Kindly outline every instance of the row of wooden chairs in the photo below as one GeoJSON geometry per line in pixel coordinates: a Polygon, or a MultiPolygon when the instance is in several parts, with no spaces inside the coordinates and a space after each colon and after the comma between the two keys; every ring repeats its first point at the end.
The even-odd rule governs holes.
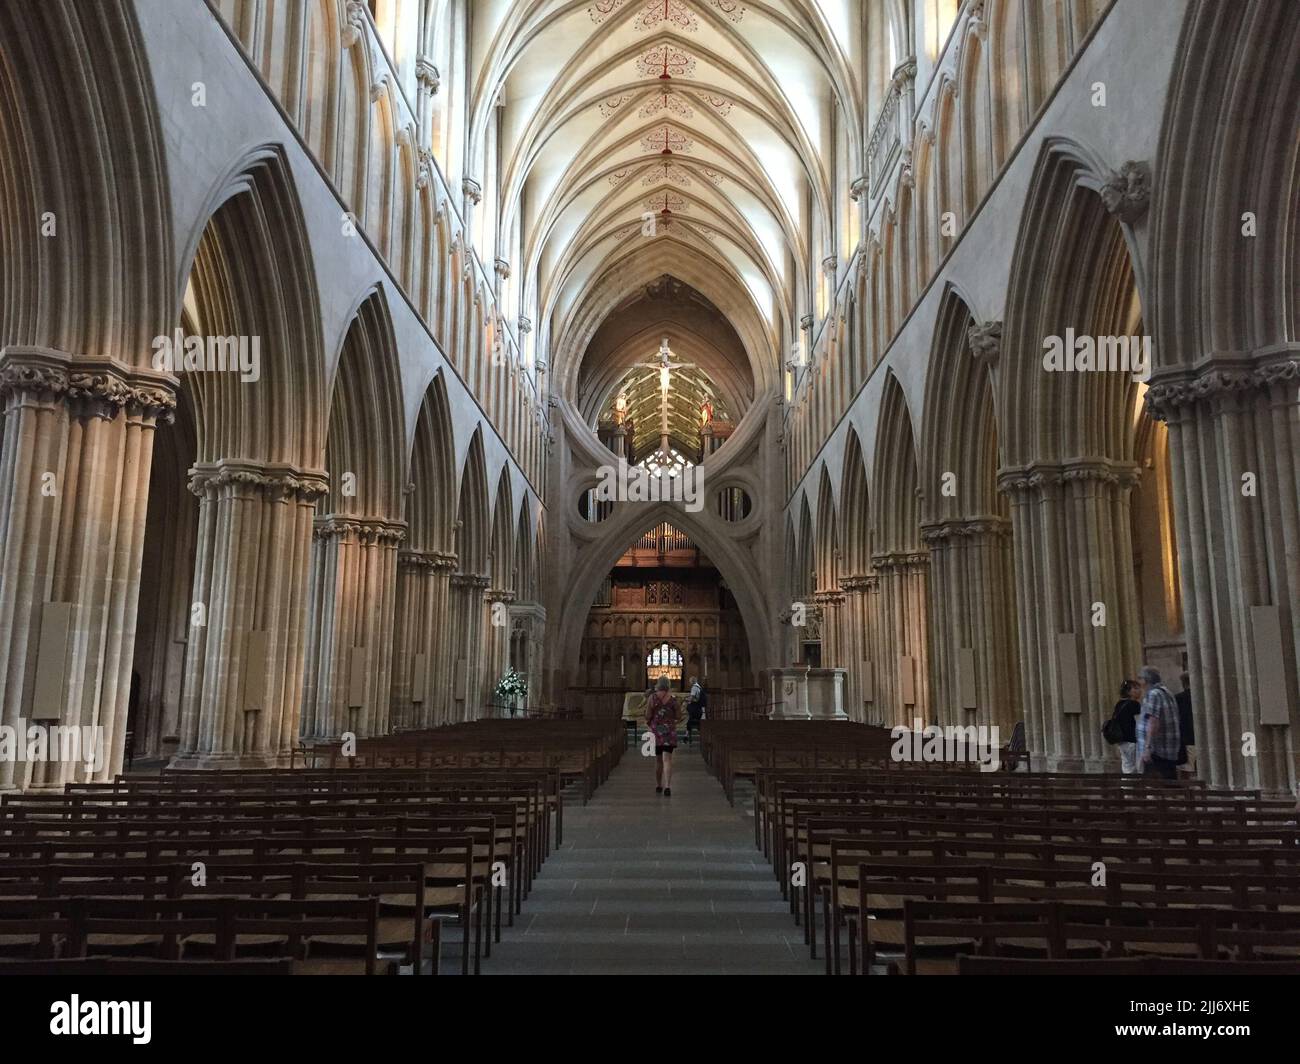
{"type": "Polygon", "coordinates": [[[178,965],[286,961],[294,972],[322,971],[337,950],[367,970],[437,971],[441,920],[456,919],[461,933],[461,972],[477,972],[499,938],[503,912],[513,923],[547,854],[561,843],[565,785],[578,781],[585,799],[618,757],[617,728],[566,721],[490,721],[361,742],[360,757],[328,757],[315,767],[204,772],[184,770],[67,787],[64,793],[5,796],[0,802],[0,902],[16,917],[0,933],[0,959],[35,964],[147,961],[178,965]],[[308,928],[311,912],[291,907],[324,902],[363,902],[376,910],[373,932],[308,928]],[[35,902],[48,906],[51,923],[20,930],[16,907],[35,902]],[[288,907],[273,928],[259,906],[272,901],[288,907]],[[125,933],[106,931],[99,919],[138,921],[125,933]],[[213,917],[202,906],[218,901],[223,907],[213,917]],[[215,932],[209,925],[217,917],[228,922],[215,932]]]}
{"type": "Polygon", "coordinates": [[[711,762],[724,788],[733,794],[737,779],[753,778],[755,844],[770,860],[812,956],[823,950],[827,973],[863,974],[901,962],[907,971],[956,971],[963,952],[1001,952],[997,935],[944,934],[925,926],[909,944],[904,913],[909,906],[936,903],[983,905],[982,920],[1001,906],[1066,905],[1087,911],[1089,920],[1120,914],[1116,927],[1067,952],[1023,934],[1010,948],[1065,963],[1085,957],[1113,960],[1127,952],[1168,952],[1218,962],[1295,961],[1300,951],[1288,928],[1300,926],[1300,831],[1293,803],[1191,783],[1091,774],[973,771],[970,765],[899,765],[869,756],[885,746],[883,736],[850,725],[828,724],[801,731],[807,722],[726,723],[713,729],[711,762]],[[1193,924],[1185,913],[1201,910],[1218,914],[1193,924]],[[1260,950],[1268,934],[1274,934],[1272,949],[1260,950]],[[848,929],[847,964],[841,934],[848,929]]]}

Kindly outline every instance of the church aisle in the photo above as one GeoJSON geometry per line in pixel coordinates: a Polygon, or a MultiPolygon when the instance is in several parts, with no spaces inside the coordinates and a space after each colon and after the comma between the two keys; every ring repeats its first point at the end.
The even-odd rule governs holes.
{"type": "Polygon", "coordinates": [[[678,748],[671,798],[654,793],[654,765],[631,749],[585,809],[575,802],[565,809],[565,845],[548,859],[514,928],[503,928],[502,941],[483,966],[483,974],[821,974],[822,963],[810,959],[769,868],[753,843],[752,820],[728,804],[719,783],[706,771],[697,746],[678,748]]]}

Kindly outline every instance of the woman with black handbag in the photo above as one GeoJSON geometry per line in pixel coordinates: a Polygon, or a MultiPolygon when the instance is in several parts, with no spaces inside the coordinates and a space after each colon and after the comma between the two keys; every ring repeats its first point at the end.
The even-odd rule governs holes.
{"type": "Polygon", "coordinates": [[[1136,722],[1141,708],[1140,703],[1132,697],[1137,685],[1134,681],[1125,680],[1120,687],[1120,700],[1116,703],[1112,715],[1103,726],[1102,733],[1108,743],[1118,746],[1121,758],[1121,769],[1124,774],[1136,774],[1139,770],[1136,753],[1136,722]]]}

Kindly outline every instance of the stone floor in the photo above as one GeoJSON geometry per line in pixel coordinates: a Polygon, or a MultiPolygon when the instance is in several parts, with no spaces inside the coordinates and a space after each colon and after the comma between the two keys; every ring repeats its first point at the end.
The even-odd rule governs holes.
{"type": "Polygon", "coordinates": [[[768,865],[753,844],[753,823],[747,809],[729,807],[719,783],[705,769],[697,747],[678,747],[671,798],[655,794],[653,763],[631,748],[585,808],[578,798],[565,805],[564,846],[549,856],[513,928],[503,928],[501,942],[483,965],[483,974],[821,974],[822,962],[811,961],[768,865]]]}

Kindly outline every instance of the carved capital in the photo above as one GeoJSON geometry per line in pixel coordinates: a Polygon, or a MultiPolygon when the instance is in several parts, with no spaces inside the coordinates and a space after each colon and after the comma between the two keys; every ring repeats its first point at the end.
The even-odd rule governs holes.
{"type": "Polygon", "coordinates": [[[878,578],[872,574],[854,574],[840,579],[840,588],[847,593],[869,593],[878,590],[878,578]]]}
{"type": "Polygon", "coordinates": [[[1147,212],[1151,195],[1151,171],[1147,162],[1127,161],[1117,172],[1113,173],[1101,188],[1100,193],[1106,209],[1122,221],[1131,224],[1136,222],[1147,212]]]}
{"type": "Polygon", "coordinates": [[[462,182],[462,191],[470,202],[476,206],[480,204],[482,200],[482,187],[479,182],[471,178],[465,177],[462,182]]]}
{"type": "Polygon", "coordinates": [[[352,538],[363,544],[399,544],[406,539],[406,525],[378,518],[330,515],[316,518],[313,524],[313,538],[320,540],[335,538],[343,539],[352,538]]]}
{"type": "Polygon", "coordinates": [[[853,180],[850,187],[850,197],[854,202],[858,202],[869,193],[870,181],[868,175],[862,175],[853,180]]]}
{"type": "Polygon", "coordinates": [[[367,21],[366,4],[361,0],[347,0],[345,11],[345,21],[341,36],[341,42],[344,48],[350,48],[363,38],[367,21]]]}
{"type": "Polygon", "coordinates": [[[522,335],[526,335],[531,333],[533,327],[531,319],[525,316],[520,316],[517,325],[518,332],[522,335]]]}
{"type": "Polygon", "coordinates": [[[993,516],[942,521],[923,526],[921,530],[921,538],[923,542],[929,544],[968,540],[979,537],[1007,537],[1011,535],[1011,524],[1005,519],[993,516]]]}
{"type": "Polygon", "coordinates": [[[0,352],[0,402],[16,395],[43,403],[66,402],[73,417],[110,420],[123,410],[129,416],[166,423],[173,419],[176,403],[174,378],[162,372],[132,367],[113,359],[80,358],[45,348],[10,346],[0,352]]]}
{"type": "Polygon", "coordinates": [[[901,157],[899,179],[900,187],[910,189],[915,188],[912,151],[910,147],[903,150],[901,157]]]}
{"type": "Polygon", "coordinates": [[[494,269],[496,274],[503,279],[508,279],[511,275],[511,268],[509,263],[505,260],[497,257],[494,261],[494,269]]]}
{"type": "Polygon", "coordinates": [[[198,496],[213,499],[241,491],[258,491],[273,500],[295,501],[311,505],[328,493],[328,477],[324,472],[298,470],[288,466],[272,466],[249,462],[224,461],[195,465],[189,472],[189,491],[198,496]]]}
{"type": "Polygon", "coordinates": [[[877,554],[872,557],[873,566],[878,574],[897,572],[919,571],[928,567],[930,559],[928,549],[919,551],[899,551],[877,554]]]}
{"type": "Polygon", "coordinates": [[[417,57],[415,70],[417,82],[420,89],[430,95],[435,95],[439,91],[441,82],[439,69],[426,57],[417,57]]]}
{"type": "Polygon", "coordinates": [[[890,83],[897,89],[901,90],[903,86],[914,79],[917,73],[917,63],[915,57],[908,57],[894,70],[890,83]]]}
{"type": "Polygon", "coordinates": [[[1153,380],[1147,391],[1145,401],[1147,412],[1157,420],[1169,421],[1183,410],[1200,404],[1243,396],[1255,391],[1266,391],[1278,384],[1289,384],[1300,381],[1300,358],[1285,356],[1278,360],[1259,365],[1243,364],[1202,367],[1192,375],[1183,375],[1175,378],[1153,380]]]}

